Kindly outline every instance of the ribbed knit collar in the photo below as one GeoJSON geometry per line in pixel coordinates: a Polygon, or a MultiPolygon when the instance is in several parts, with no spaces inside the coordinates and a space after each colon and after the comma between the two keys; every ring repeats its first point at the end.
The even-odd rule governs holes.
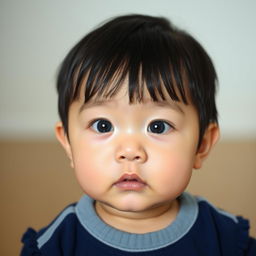
{"type": "Polygon", "coordinates": [[[96,213],[94,207],[94,200],[87,196],[86,195],[81,198],[76,207],[77,216],[83,226],[90,234],[103,243],[115,248],[122,250],[131,252],[150,251],[165,247],[181,239],[191,228],[195,222],[198,214],[198,205],[196,199],[188,193],[183,193],[180,197],[180,210],[175,220],[167,227],[159,231],[142,234],[135,234],[122,231],[116,229],[103,222],[96,213]]]}

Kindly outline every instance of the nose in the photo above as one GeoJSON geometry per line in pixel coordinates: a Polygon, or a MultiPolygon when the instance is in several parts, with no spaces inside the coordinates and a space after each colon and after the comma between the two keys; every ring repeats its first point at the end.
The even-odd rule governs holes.
{"type": "Polygon", "coordinates": [[[117,149],[116,156],[116,161],[121,162],[129,161],[130,162],[144,163],[147,159],[147,154],[144,147],[137,142],[133,141],[130,139],[124,143],[117,149]]]}

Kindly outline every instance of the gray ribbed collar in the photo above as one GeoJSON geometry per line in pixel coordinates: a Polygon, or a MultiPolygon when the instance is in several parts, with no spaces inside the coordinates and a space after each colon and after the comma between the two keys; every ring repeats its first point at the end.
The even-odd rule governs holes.
{"type": "Polygon", "coordinates": [[[171,223],[168,227],[159,231],[142,234],[136,234],[120,231],[104,223],[97,215],[94,208],[94,201],[86,195],[81,198],[76,207],[77,216],[84,228],[93,236],[102,242],[110,246],[118,249],[132,252],[151,251],[165,247],[175,242],[183,237],[191,228],[195,222],[198,214],[198,205],[196,199],[188,193],[183,193],[180,197],[180,209],[175,221],[171,223]]]}

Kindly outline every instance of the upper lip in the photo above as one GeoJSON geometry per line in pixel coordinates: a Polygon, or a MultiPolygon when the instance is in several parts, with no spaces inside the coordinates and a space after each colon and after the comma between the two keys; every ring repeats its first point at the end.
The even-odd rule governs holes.
{"type": "Polygon", "coordinates": [[[130,174],[125,173],[127,174],[123,174],[116,183],[118,183],[126,181],[136,181],[142,183],[146,184],[145,183],[137,174],[134,173],[130,174]]]}

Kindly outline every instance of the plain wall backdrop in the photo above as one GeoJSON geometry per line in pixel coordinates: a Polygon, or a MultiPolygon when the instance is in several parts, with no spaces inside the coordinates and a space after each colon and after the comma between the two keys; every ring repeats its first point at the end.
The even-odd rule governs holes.
{"type": "Polygon", "coordinates": [[[86,0],[43,0],[39,1],[29,0],[0,0],[0,28],[1,32],[0,51],[0,138],[53,138],[53,126],[58,119],[57,108],[57,95],[55,89],[56,72],[60,63],[68,51],[78,40],[102,21],[117,15],[131,13],[138,13],[165,16],[178,26],[190,32],[206,49],[214,61],[218,73],[220,86],[217,99],[223,138],[256,138],[256,74],[256,46],[256,15],[256,1],[250,0],[190,0],[160,0],[156,1],[144,0],[137,1],[99,0],[90,1],[86,0]]]}

